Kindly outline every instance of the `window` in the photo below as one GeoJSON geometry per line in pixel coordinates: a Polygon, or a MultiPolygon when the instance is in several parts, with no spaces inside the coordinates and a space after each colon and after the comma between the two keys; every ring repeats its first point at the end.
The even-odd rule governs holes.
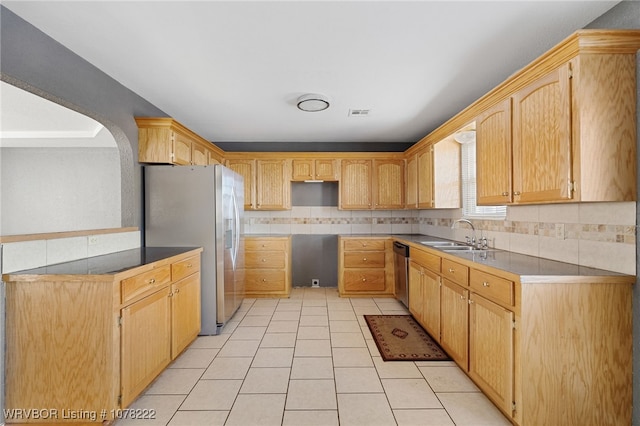
{"type": "Polygon", "coordinates": [[[474,141],[467,143],[461,144],[462,170],[462,201],[463,207],[462,216],[466,218],[477,218],[504,219],[506,216],[506,206],[476,206],[476,142],[474,141]]]}

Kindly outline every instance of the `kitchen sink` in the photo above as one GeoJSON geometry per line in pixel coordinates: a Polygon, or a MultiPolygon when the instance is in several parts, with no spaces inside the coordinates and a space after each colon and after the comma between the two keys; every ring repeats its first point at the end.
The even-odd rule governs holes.
{"type": "Polygon", "coordinates": [[[447,241],[419,241],[419,243],[425,245],[433,247],[441,248],[450,247],[471,247],[463,243],[447,241]]]}
{"type": "Polygon", "coordinates": [[[443,251],[448,252],[454,253],[467,252],[480,252],[495,251],[495,249],[483,249],[470,246],[459,246],[455,247],[448,247],[442,248],[443,251]]]}
{"type": "Polygon", "coordinates": [[[449,253],[482,252],[495,251],[495,249],[484,248],[483,249],[468,245],[464,243],[452,241],[419,241],[419,243],[430,247],[436,248],[449,253]]]}

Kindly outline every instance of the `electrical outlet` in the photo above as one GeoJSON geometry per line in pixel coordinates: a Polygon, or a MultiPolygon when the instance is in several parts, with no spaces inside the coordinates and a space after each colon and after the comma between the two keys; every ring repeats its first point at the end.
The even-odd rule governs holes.
{"type": "Polygon", "coordinates": [[[319,279],[312,279],[311,281],[312,287],[319,287],[319,279]]]}
{"type": "Polygon", "coordinates": [[[88,245],[97,245],[99,241],[99,240],[98,236],[94,235],[90,235],[88,239],[88,245]]]}

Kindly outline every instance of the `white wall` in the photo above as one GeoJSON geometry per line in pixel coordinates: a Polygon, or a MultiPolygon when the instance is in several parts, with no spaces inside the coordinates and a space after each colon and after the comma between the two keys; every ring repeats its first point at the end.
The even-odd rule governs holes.
{"type": "Polygon", "coordinates": [[[0,161],[1,202],[0,221],[0,235],[12,235],[121,227],[120,162],[118,149],[114,146],[110,148],[1,148],[0,161]]]}

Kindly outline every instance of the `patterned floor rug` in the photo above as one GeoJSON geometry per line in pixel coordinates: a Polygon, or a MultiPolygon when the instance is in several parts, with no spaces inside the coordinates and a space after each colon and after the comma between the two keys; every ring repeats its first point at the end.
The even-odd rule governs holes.
{"type": "Polygon", "coordinates": [[[363,315],[366,321],[384,361],[437,361],[450,359],[444,351],[427,333],[410,315],[363,315]]]}

